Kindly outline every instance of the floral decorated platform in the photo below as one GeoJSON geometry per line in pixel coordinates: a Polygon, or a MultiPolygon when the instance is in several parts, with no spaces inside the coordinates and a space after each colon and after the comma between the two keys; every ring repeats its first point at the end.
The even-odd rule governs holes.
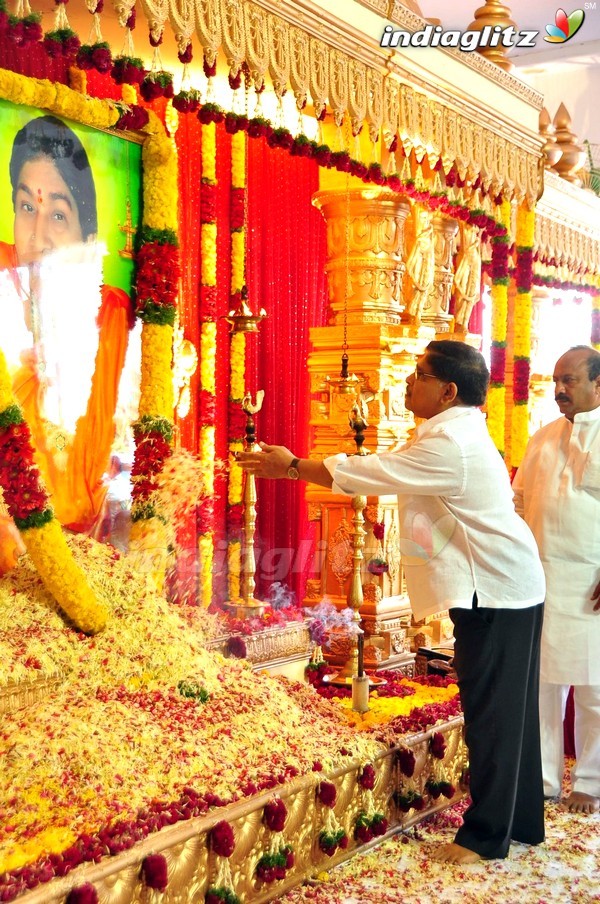
{"type": "Polygon", "coordinates": [[[0,901],[81,904],[129,902],[266,901],[359,850],[461,798],[466,764],[456,687],[445,679],[402,681],[390,674],[387,690],[380,688],[364,717],[352,712],[348,699],[329,701],[332,688],[317,687],[254,673],[246,662],[207,650],[202,638],[111,549],[88,540],[71,540],[71,549],[109,613],[107,627],[92,639],[68,626],[27,558],[0,582],[0,686],[5,692],[0,743],[0,901]]]}

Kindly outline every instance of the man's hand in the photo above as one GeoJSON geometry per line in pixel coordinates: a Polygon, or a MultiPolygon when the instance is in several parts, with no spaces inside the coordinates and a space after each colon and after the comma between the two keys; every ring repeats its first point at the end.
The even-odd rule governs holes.
{"type": "Polygon", "coordinates": [[[600,611],[600,580],[597,584],[593,593],[591,599],[596,601],[594,607],[594,611],[600,611]]]}
{"type": "Polygon", "coordinates": [[[287,477],[287,472],[295,456],[291,451],[282,446],[273,446],[260,442],[261,452],[241,452],[237,453],[236,459],[243,470],[253,474],[257,477],[275,479],[287,477]]]}

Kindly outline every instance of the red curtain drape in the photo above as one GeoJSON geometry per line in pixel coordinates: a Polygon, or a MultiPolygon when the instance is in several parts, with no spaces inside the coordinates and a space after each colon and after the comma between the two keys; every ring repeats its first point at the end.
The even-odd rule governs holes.
{"type": "MultiPolygon", "coordinates": [[[[308,426],[310,414],[309,381],[307,366],[310,327],[324,325],[327,311],[327,293],[324,267],[326,258],[325,223],[311,203],[312,196],[318,189],[318,168],[315,161],[292,157],[284,151],[271,148],[261,139],[248,142],[248,197],[247,280],[250,304],[254,309],[264,307],[268,315],[257,336],[250,336],[247,345],[247,389],[253,393],[262,388],[265,392],[263,408],[256,418],[258,440],[288,446],[297,456],[306,457],[308,453],[308,426]]],[[[310,565],[313,543],[312,529],[308,521],[303,484],[283,481],[258,481],[257,552],[257,591],[261,598],[268,597],[272,585],[278,582],[293,591],[297,602],[301,602],[310,565]]]]}

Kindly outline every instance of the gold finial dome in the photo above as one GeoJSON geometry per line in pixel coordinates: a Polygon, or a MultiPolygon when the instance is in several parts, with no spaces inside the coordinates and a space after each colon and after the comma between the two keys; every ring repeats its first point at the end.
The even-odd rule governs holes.
{"type": "MultiPolygon", "coordinates": [[[[517,28],[516,23],[512,20],[510,8],[498,0],[486,0],[485,4],[477,9],[474,14],[475,19],[469,26],[469,31],[482,31],[485,26],[499,26],[503,29],[511,27],[517,28]]],[[[508,72],[514,68],[512,63],[507,56],[510,49],[500,44],[494,47],[489,46],[479,48],[477,52],[508,72]]]]}

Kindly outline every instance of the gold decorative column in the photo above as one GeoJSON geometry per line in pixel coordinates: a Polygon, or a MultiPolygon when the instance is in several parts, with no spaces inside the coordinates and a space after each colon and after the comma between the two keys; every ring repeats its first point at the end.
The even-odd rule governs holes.
{"type": "Polygon", "coordinates": [[[437,334],[450,332],[453,319],[449,312],[449,308],[453,282],[453,248],[458,226],[457,221],[440,214],[435,214],[432,219],[434,248],[434,284],[425,303],[421,319],[423,324],[434,327],[437,334]]]}
{"type": "MultiPolygon", "coordinates": [[[[380,452],[406,440],[415,421],[404,405],[407,376],[414,370],[416,359],[436,333],[434,326],[405,321],[403,287],[405,251],[404,226],[412,206],[406,197],[383,189],[357,189],[319,192],[312,201],[321,210],[327,225],[328,276],[331,311],[330,325],[311,329],[312,349],[308,361],[311,384],[311,458],[320,459],[340,451],[352,454],[356,447],[348,419],[358,399],[366,417],[366,442],[371,451],[380,452]],[[344,337],[347,343],[350,373],[357,379],[341,386],[337,377],[344,337]]],[[[360,575],[356,575],[353,558],[352,500],[309,485],[306,491],[310,516],[318,528],[317,547],[324,551],[321,569],[307,584],[306,604],[317,604],[325,595],[342,609],[357,589],[350,584],[359,580],[363,586],[370,577],[363,561],[360,575]]],[[[365,599],[360,609],[361,616],[382,631],[391,623],[397,629],[411,618],[408,602],[402,591],[402,572],[399,562],[394,562],[386,581],[383,599],[365,599]]],[[[367,511],[379,510],[386,525],[386,536],[399,538],[396,497],[366,499],[367,511]]],[[[371,556],[376,547],[372,522],[366,518],[365,559],[371,556]]],[[[405,653],[394,651],[394,661],[405,653]]]]}
{"type": "Polygon", "coordinates": [[[410,211],[410,202],[396,192],[364,189],[344,192],[319,192],[313,199],[314,205],[322,212],[327,224],[327,245],[328,261],[326,265],[333,322],[339,326],[344,318],[347,324],[370,322],[377,323],[400,324],[402,311],[402,284],[405,267],[404,260],[404,222],[410,211]]]}

